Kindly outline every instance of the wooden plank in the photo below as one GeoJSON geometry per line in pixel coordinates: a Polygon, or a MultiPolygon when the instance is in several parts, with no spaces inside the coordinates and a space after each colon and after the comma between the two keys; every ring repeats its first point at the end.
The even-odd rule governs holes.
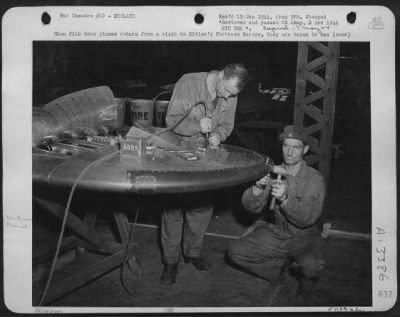
{"type": "Polygon", "coordinates": [[[315,101],[324,97],[325,95],[325,90],[323,89],[318,90],[318,91],[308,95],[304,97],[301,101],[302,104],[309,104],[315,101]]]}
{"type": "MultiPolygon", "coordinates": [[[[94,229],[87,226],[83,221],[73,214],[69,212],[66,225],[70,230],[83,239],[87,241],[101,250],[102,249],[106,250],[106,245],[104,240],[97,233],[94,229]]],[[[52,202],[35,197],[33,199],[52,215],[61,220],[64,218],[65,208],[58,203],[52,202]]]]}
{"type": "Polygon", "coordinates": [[[356,240],[371,240],[371,234],[367,234],[363,233],[349,231],[343,230],[332,229],[332,227],[331,223],[326,223],[324,224],[323,225],[323,230],[321,234],[322,238],[326,238],[330,237],[335,238],[340,238],[356,240]]]}
{"type": "Polygon", "coordinates": [[[116,224],[120,240],[122,243],[126,243],[128,241],[130,228],[127,216],[125,212],[117,211],[112,213],[116,224]]]}
{"type": "MultiPolygon", "coordinates": [[[[323,114],[322,115],[322,111],[313,105],[312,104],[304,105],[302,104],[300,108],[302,111],[316,121],[321,122],[325,120],[325,118],[323,114]]],[[[305,127],[303,126],[302,126],[303,128],[305,127]]]]}
{"type": "Polygon", "coordinates": [[[309,46],[310,46],[321,53],[321,54],[325,55],[329,55],[331,52],[330,47],[325,45],[320,42],[307,42],[309,46]]]}
{"type": "Polygon", "coordinates": [[[318,75],[314,73],[310,72],[305,72],[304,77],[305,75],[305,79],[309,81],[315,85],[321,88],[322,89],[326,89],[326,84],[323,78],[322,78],[318,75]]]}
{"type": "MultiPolygon", "coordinates": [[[[94,229],[95,224],[97,217],[97,213],[92,211],[86,211],[85,214],[84,219],[84,223],[89,227],[94,229]]],[[[76,257],[77,261],[84,263],[86,261],[87,253],[87,248],[80,246],[79,245],[76,249],[76,257]]]]}
{"type": "Polygon", "coordinates": [[[320,154],[319,139],[318,141],[315,137],[309,136],[308,137],[310,149],[313,153],[315,153],[319,155],[320,154]]]}
{"type": "Polygon", "coordinates": [[[323,55],[305,65],[304,68],[305,71],[313,72],[314,71],[319,67],[321,66],[325,66],[326,62],[330,59],[329,58],[327,55],[323,55]]]}
{"type": "Polygon", "coordinates": [[[316,123],[311,125],[305,128],[306,133],[307,135],[311,135],[317,132],[322,130],[323,126],[323,123],[319,122],[316,123]]]}
{"type": "Polygon", "coordinates": [[[319,160],[318,170],[325,176],[327,183],[329,180],[332,139],[335,101],[337,80],[339,50],[341,44],[334,42],[329,42],[327,46],[319,42],[304,42],[298,44],[297,72],[294,117],[294,125],[299,128],[305,129],[308,135],[315,133],[320,129],[321,133],[320,140],[310,137],[310,150],[318,155],[310,158],[315,164],[315,160],[319,160]],[[311,61],[308,61],[308,56],[311,48],[315,49],[323,55],[318,57],[311,61]],[[308,81],[318,87],[322,88],[313,94],[309,94],[306,90],[308,81]],[[305,114],[318,122],[309,127],[305,128],[304,124],[305,114]],[[326,62],[324,79],[314,72],[326,62]],[[316,100],[323,98],[323,105],[321,110],[311,104],[316,100]]]}
{"type": "Polygon", "coordinates": [[[294,125],[298,127],[303,127],[304,113],[300,108],[300,102],[306,95],[306,85],[305,72],[304,68],[307,63],[308,52],[309,48],[308,44],[305,42],[300,42],[298,45],[297,70],[296,81],[295,104],[294,113],[294,125]]]}
{"type": "MultiPolygon", "coordinates": [[[[47,250],[42,250],[39,252],[35,251],[32,258],[32,263],[34,266],[53,258],[55,253],[55,247],[47,250]]],[[[64,253],[76,247],[77,243],[76,238],[72,236],[63,239],[63,242],[60,250],[60,254],[64,253]]]]}
{"type": "Polygon", "coordinates": [[[327,119],[327,124],[324,128],[321,133],[321,140],[320,142],[323,154],[323,159],[320,164],[319,168],[321,172],[325,177],[327,182],[329,181],[329,177],[331,164],[332,140],[333,136],[334,118],[335,114],[336,92],[337,85],[338,63],[339,58],[340,44],[334,42],[330,42],[329,47],[331,50],[331,59],[327,62],[325,79],[327,84],[327,93],[324,99],[323,104],[323,112],[327,119]]]}
{"type": "MultiPolygon", "coordinates": [[[[126,252],[125,247],[124,247],[119,251],[108,257],[93,264],[87,266],[81,269],[76,273],[62,279],[53,281],[45,298],[44,305],[48,304],[83,285],[98,278],[104,274],[114,269],[122,264],[125,258],[125,252],[127,253],[126,258],[128,259],[135,255],[136,246],[131,244],[126,252]]],[[[39,298],[35,298],[34,301],[37,302],[39,298]]]]}

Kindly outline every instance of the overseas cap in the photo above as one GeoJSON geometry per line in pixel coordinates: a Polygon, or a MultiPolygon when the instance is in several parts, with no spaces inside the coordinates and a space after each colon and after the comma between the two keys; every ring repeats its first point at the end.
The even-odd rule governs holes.
{"type": "Polygon", "coordinates": [[[306,135],[304,133],[297,129],[292,125],[289,125],[285,127],[283,131],[280,135],[280,141],[282,141],[285,139],[296,139],[301,141],[306,144],[308,144],[308,139],[306,135]]]}

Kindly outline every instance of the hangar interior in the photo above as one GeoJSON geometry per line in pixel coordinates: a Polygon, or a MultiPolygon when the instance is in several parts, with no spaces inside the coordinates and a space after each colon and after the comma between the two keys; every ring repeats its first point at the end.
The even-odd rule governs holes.
{"type": "MultiPolygon", "coordinates": [[[[39,109],[57,98],[92,87],[105,86],[110,88],[114,97],[124,103],[123,126],[130,126],[137,118],[130,105],[134,99],[168,101],[170,94],[160,94],[161,88],[173,84],[185,73],[207,71],[221,68],[228,63],[241,62],[247,66],[251,79],[239,96],[234,130],[225,143],[247,149],[272,157],[275,162],[282,161],[278,137],[283,126],[294,122],[297,85],[299,42],[76,42],[33,42],[33,109],[39,109]]],[[[242,184],[213,191],[214,214],[206,234],[204,250],[212,262],[213,268],[210,272],[200,272],[180,262],[177,285],[170,286],[160,285],[159,278],[162,268],[159,240],[160,216],[164,207],[151,195],[143,196],[133,194],[127,198],[112,193],[92,194],[77,191],[74,198],[77,216],[83,217],[82,211],[95,209],[98,213],[96,228],[106,236],[115,234],[109,226],[108,210],[118,208],[129,210],[127,217],[134,230],[136,262],[128,269],[123,264],[101,269],[83,285],[71,286],[65,293],[50,289],[51,306],[146,307],[274,307],[298,305],[294,299],[296,283],[290,276],[285,276],[284,282],[277,286],[239,271],[226,264],[224,255],[228,242],[244,234],[258,219],[242,210],[240,195],[248,184],[242,184]]],[[[327,195],[320,226],[329,234],[325,239],[327,268],[307,305],[312,306],[368,306],[372,304],[371,257],[371,173],[370,56],[368,43],[339,43],[340,51],[337,65],[333,125],[330,148],[327,195]]],[[[34,204],[33,213],[33,300],[37,303],[49,274],[61,223],[34,204]]],[[[70,248],[58,258],[56,279],[75,274],[91,261],[101,268],[101,255],[85,254],[84,248],[70,248]]],[[[153,109],[152,124],[156,124],[157,110],[153,109]]],[[[66,229],[65,239],[74,234],[66,229]]],[[[311,92],[315,88],[311,85],[305,88],[311,92]]],[[[48,194],[57,196],[56,190],[48,194]]],[[[61,194],[59,200],[66,200],[61,194]]]]}

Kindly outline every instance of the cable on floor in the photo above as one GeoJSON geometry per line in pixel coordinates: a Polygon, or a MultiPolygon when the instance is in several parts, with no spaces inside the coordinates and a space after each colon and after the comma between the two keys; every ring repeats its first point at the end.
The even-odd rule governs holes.
{"type": "Polygon", "coordinates": [[[72,187],[69,195],[62,222],[60,234],[59,236],[55,253],[51,267],[49,276],[39,302],[38,306],[42,306],[45,299],[52,280],[59,254],[64,233],[69,212],[72,199],[76,188],[78,184],[85,174],[89,170],[97,165],[99,165],[119,154],[119,151],[116,151],[109,154],[94,161],[87,166],[80,172],[78,176],[75,180],[72,187]]]}
{"type": "MultiPolygon", "coordinates": [[[[43,292],[39,301],[38,306],[42,306],[48,291],[50,284],[52,280],[60,250],[63,237],[69,212],[70,207],[73,195],[77,186],[79,182],[87,171],[91,169],[91,168],[108,160],[115,156],[117,154],[119,154],[119,151],[115,151],[91,163],[83,169],[75,180],[71,189],[66,206],[61,228],[60,234],[58,240],[54,258],[51,266],[50,273],[43,292]]],[[[154,137],[161,134],[174,129],[187,117],[195,106],[202,104],[206,113],[206,106],[204,101],[198,101],[191,106],[187,112],[177,123],[170,127],[162,130],[150,136],[147,141],[148,142],[154,137]]],[[[129,243],[127,243],[128,248],[129,243]]]]}
{"type": "MultiPolygon", "coordinates": [[[[136,293],[135,292],[130,290],[128,286],[126,285],[124,275],[126,266],[130,265],[129,264],[128,253],[129,245],[135,241],[134,238],[134,233],[137,226],[137,220],[140,212],[140,208],[138,208],[136,214],[133,224],[134,225],[130,225],[129,237],[128,238],[126,245],[124,257],[123,264],[121,267],[120,274],[120,278],[121,284],[126,292],[133,297],[144,300],[149,299],[163,298],[160,296],[141,296],[136,293]]],[[[143,269],[137,257],[136,256],[136,261],[138,265],[140,270],[139,276],[141,279],[143,269]]]]}

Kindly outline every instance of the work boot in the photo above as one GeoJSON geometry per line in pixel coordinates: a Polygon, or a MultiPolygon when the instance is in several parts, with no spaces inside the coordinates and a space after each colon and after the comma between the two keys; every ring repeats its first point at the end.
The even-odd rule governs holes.
{"type": "Polygon", "coordinates": [[[298,287],[296,295],[296,302],[299,304],[306,304],[311,295],[313,290],[319,279],[318,277],[314,278],[308,278],[302,277],[298,279],[298,287]]]}
{"type": "Polygon", "coordinates": [[[282,265],[278,276],[274,279],[270,279],[269,282],[270,282],[272,286],[277,286],[283,283],[284,281],[284,276],[287,269],[288,271],[291,267],[293,262],[293,260],[289,258],[287,258],[282,265]]]}
{"type": "Polygon", "coordinates": [[[307,302],[315,286],[319,279],[319,277],[310,278],[306,278],[304,274],[301,266],[294,261],[293,264],[289,266],[288,271],[289,275],[296,279],[298,282],[298,287],[296,292],[295,301],[297,305],[305,305],[307,302]]]}
{"type": "Polygon", "coordinates": [[[164,264],[164,268],[162,274],[160,278],[160,283],[166,285],[171,285],[176,283],[176,277],[178,269],[178,265],[177,263],[175,264],[164,264]]]}
{"type": "Polygon", "coordinates": [[[204,258],[200,256],[198,257],[186,257],[184,258],[184,262],[187,264],[191,263],[200,271],[207,271],[211,269],[211,264],[204,259],[204,258]]]}
{"type": "Polygon", "coordinates": [[[289,258],[287,258],[282,265],[279,275],[278,280],[279,283],[282,283],[284,280],[285,271],[290,268],[293,264],[293,260],[289,258]]]}

